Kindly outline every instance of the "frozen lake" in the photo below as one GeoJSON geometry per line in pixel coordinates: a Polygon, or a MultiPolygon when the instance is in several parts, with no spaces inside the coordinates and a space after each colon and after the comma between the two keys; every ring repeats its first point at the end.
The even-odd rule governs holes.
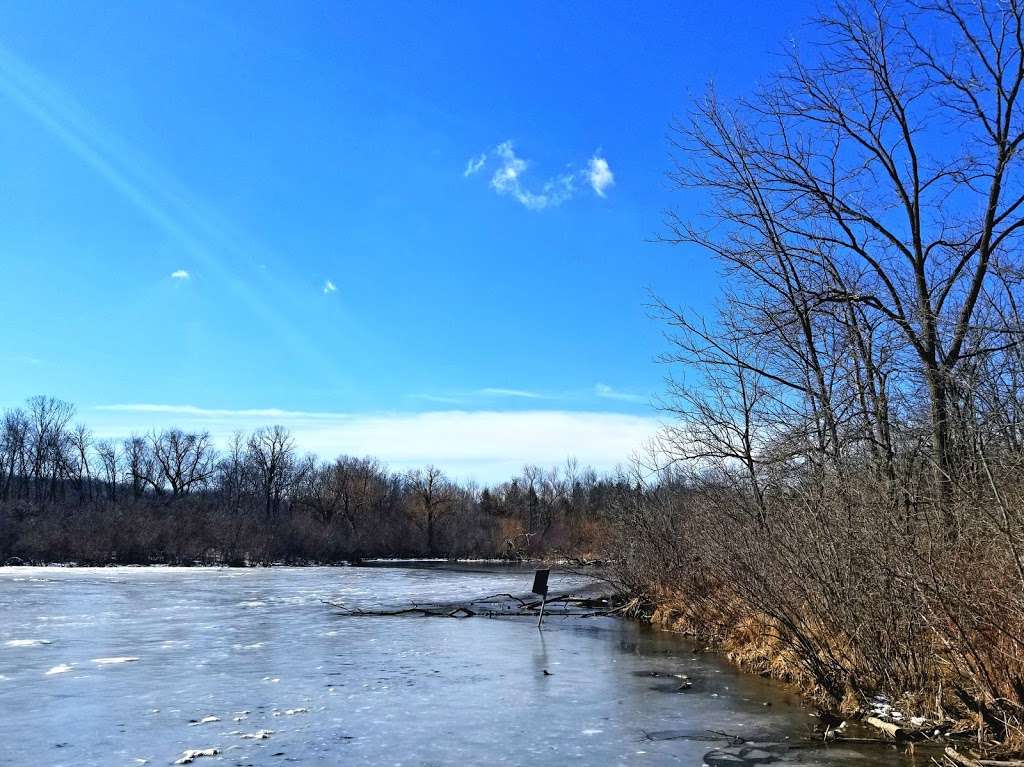
{"type": "MultiPolygon", "coordinates": [[[[0,765],[170,765],[188,749],[217,749],[220,754],[196,759],[196,765],[537,765],[697,765],[716,762],[713,750],[729,746],[722,733],[772,743],[747,754],[784,763],[878,766],[904,764],[895,750],[873,747],[855,753],[847,747],[782,749],[805,735],[814,721],[798,701],[773,683],[737,673],[711,655],[698,655],[672,635],[614,619],[554,618],[539,632],[531,619],[342,617],[320,600],[331,599],[359,608],[529,591],[533,571],[482,568],[468,572],[400,567],[231,569],[79,568],[0,567],[0,765]],[[679,692],[679,673],[689,675],[693,687],[679,692]]],[[[555,574],[553,591],[581,585],[580,578],[555,574]]]]}

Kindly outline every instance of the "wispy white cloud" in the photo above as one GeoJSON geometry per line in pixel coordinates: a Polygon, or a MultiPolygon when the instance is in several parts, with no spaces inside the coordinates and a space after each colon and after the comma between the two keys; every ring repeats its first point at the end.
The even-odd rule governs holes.
{"type": "Polygon", "coordinates": [[[189,272],[183,269],[178,269],[170,274],[170,278],[177,280],[188,280],[191,276],[189,272]]]}
{"type": "Polygon", "coordinates": [[[603,383],[597,383],[594,387],[594,394],[599,398],[622,401],[637,402],[643,402],[648,399],[645,395],[623,392],[603,383]]]}
{"type": "Polygon", "coordinates": [[[203,408],[191,405],[158,404],[146,403],[125,403],[95,406],[91,409],[99,412],[122,413],[155,414],[192,417],[215,418],[223,417],[260,418],[266,419],[300,417],[305,418],[336,418],[336,412],[295,411],[273,408],[239,409],[219,409],[203,408]]]}
{"type": "Polygon", "coordinates": [[[336,292],[336,286],[332,281],[328,279],[324,283],[322,290],[323,294],[331,294],[336,292]]]}
{"type": "MultiPolygon", "coordinates": [[[[529,187],[523,179],[531,163],[517,154],[511,140],[505,140],[489,153],[483,153],[468,160],[463,176],[467,177],[477,174],[493,158],[497,165],[491,177],[490,186],[498,194],[510,197],[531,210],[540,210],[558,206],[569,200],[575,195],[580,174],[572,170],[550,178],[539,186],[529,187]]],[[[614,183],[614,177],[607,160],[596,155],[589,162],[588,169],[583,175],[598,196],[604,197],[606,189],[614,183]]]]}
{"type": "Polygon", "coordinates": [[[535,399],[550,399],[548,395],[528,390],[510,388],[490,387],[477,390],[477,394],[490,397],[505,397],[535,399]]]}
{"type": "Polygon", "coordinates": [[[598,382],[590,389],[571,389],[552,391],[505,387],[487,387],[471,390],[441,392],[436,394],[430,393],[418,393],[405,395],[411,399],[454,405],[467,406],[475,404],[479,406],[487,401],[501,398],[535,400],[543,400],[582,403],[595,398],[622,402],[645,403],[650,399],[646,394],[622,391],[604,383],[598,382]]]}
{"type": "Polygon", "coordinates": [[[36,357],[25,355],[16,355],[9,358],[13,363],[22,365],[37,366],[41,365],[43,361],[42,359],[36,357]]]}
{"type": "Polygon", "coordinates": [[[659,423],[651,417],[597,411],[531,410],[522,412],[445,410],[417,413],[358,414],[296,411],[273,408],[240,410],[203,408],[189,405],[143,404],[97,406],[91,419],[98,438],[119,438],[134,432],[177,426],[209,431],[217,443],[225,445],[236,430],[249,430],[266,424],[280,424],[290,429],[300,449],[328,459],[342,453],[376,456],[398,470],[434,463],[455,477],[491,482],[506,479],[527,463],[556,466],[572,454],[581,462],[605,470],[627,461],[633,452],[642,449],[658,431],[659,423]]]}
{"type": "Polygon", "coordinates": [[[408,398],[411,399],[450,405],[462,405],[466,404],[466,398],[462,396],[425,394],[418,393],[404,395],[408,398]]]}
{"type": "Polygon", "coordinates": [[[604,158],[596,155],[590,159],[587,174],[588,180],[592,188],[597,195],[604,198],[606,189],[614,184],[614,175],[610,168],[608,161],[604,158]]]}
{"type": "Polygon", "coordinates": [[[542,185],[540,191],[531,191],[524,186],[521,177],[529,166],[528,162],[516,155],[511,141],[506,141],[496,147],[494,152],[501,163],[491,178],[491,187],[499,194],[511,196],[526,207],[535,210],[541,210],[548,207],[556,207],[572,197],[574,191],[574,174],[568,173],[549,180],[542,185]]]}
{"type": "Polygon", "coordinates": [[[474,158],[470,158],[467,163],[464,173],[464,177],[468,177],[480,171],[486,163],[488,157],[487,153],[481,153],[480,155],[474,158]]]}

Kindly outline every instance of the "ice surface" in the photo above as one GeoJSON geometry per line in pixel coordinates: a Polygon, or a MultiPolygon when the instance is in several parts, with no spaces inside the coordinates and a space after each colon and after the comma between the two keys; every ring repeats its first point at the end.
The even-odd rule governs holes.
{"type": "MultiPolygon", "coordinates": [[[[0,568],[0,690],[0,765],[76,766],[188,763],[274,765],[278,764],[497,765],[701,765],[705,755],[732,756],[722,732],[761,743],[783,743],[807,733],[810,719],[794,698],[772,683],[740,674],[670,634],[611,619],[547,618],[543,632],[530,619],[343,618],[323,600],[364,608],[455,600],[530,589],[533,572],[481,566],[461,571],[401,567],[225,569],[207,568],[0,568]],[[27,645],[17,642],[40,636],[52,643],[27,645]],[[684,676],[693,687],[680,689],[684,676]]],[[[795,758],[759,745],[734,753],[819,764],[879,766],[902,764],[896,751],[794,750],[795,758]]],[[[554,573],[553,591],[581,584],[580,579],[554,573]]]]}

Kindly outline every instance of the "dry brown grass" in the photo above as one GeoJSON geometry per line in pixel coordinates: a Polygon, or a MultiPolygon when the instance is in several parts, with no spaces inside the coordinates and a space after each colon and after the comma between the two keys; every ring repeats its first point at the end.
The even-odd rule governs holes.
{"type": "Polygon", "coordinates": [[[958,502],[959,536],[955,541],[935,537],[934,510],[921,504],[912,525],[875,502],[876,495],[862,491],[863,505],[845,506],[810,490],[774,502],[767,526],[726,513],[722,494],[690,483],[686,486],[658,486],[640,503],[621,511],[616,566],[620,579],[654,604],[651,622],[716,647],[741,668],[788,682],[818,702],[850,712],[864,706],[875,694],[883,694],[909,714],[956,721],[965,729],[982,725],[988,738],[1008,749],[1021,748],[1024,702],[1024,590],[1014,574],[1013,539],[1001,533],[978,506],[987,500],[981,495],[958,502]]]}

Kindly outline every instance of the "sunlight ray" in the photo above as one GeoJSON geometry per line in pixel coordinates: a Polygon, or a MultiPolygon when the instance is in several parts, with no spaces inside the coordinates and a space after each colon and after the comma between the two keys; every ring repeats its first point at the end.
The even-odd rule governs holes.
{"type": "Polygon", "coordinates": [[[301,297],[291,294],[279,280],[272,283],[254,267],[245,279],[224,261],[223,255],[262,263],[279,261],[251,239],[218,222],[213,214],[202,210],[189,193],[139,152],[114,136],[100,124],[74,99],[0,43],[0,92],[41,125],[78,159],[87,165],[195,260],[273,332],[280,336],[285,347],[333,374],[338,372],[338,366],[308,339],[290,318],[291,313],[275,308],[282,298],[295,307],[301,306],[301,297]],[[270,302],[265,295],[272,289],[276,301],[270,302]],[[262,283],[257,290],[252,284],[255,280],[262,283]]]}

